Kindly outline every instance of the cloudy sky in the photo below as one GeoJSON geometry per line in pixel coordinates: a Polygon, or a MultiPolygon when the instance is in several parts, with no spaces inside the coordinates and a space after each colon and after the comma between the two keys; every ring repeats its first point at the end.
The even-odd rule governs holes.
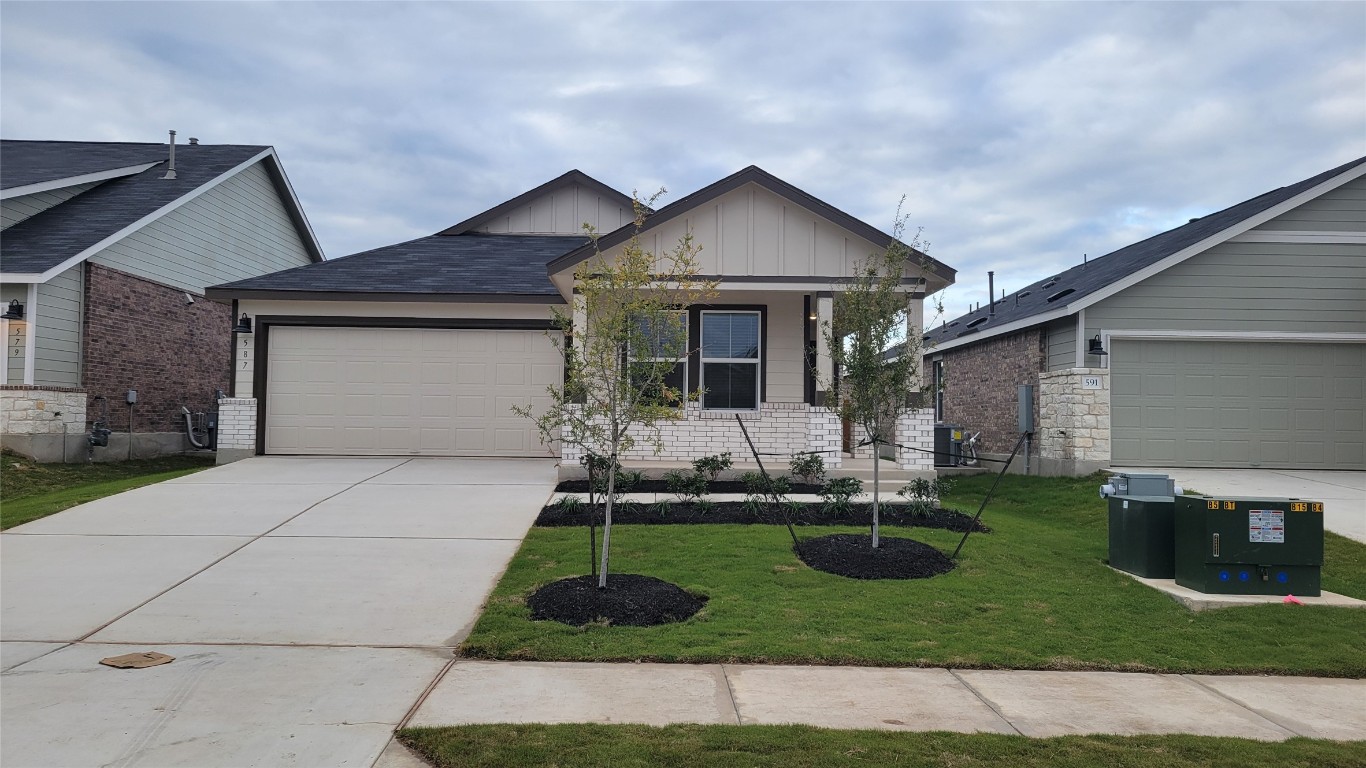
{"type": "Polygon", "coordinates": [[[567,3],[53,3],[0,1],[0,133],[4,138],[161,141],[170,127],[208,143],[274,144],[328,255],[334,257],[435,232],[575,167],[622,191],[668,188],[666,203],[752,163],[885,230],[904,194],[912,226],[923,227],[931,255],[960,270],[947,298],[950,317],[986,297],[986,270],[996,270],[998,287],[1014,288],[1186,221],[1366,154],[1366,3],[567,3]]]}

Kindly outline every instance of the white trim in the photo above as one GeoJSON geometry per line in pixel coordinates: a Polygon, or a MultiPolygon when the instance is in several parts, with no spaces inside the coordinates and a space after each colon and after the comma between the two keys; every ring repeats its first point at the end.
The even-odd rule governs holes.
{"type": "Polygon", "coordinates": [[[1330,244],[1366,244],[1366,232],[1336,231],[1255,230],[1243,233],[1229,239],[1229,242],[1254,243],[1330,244]]]}
{"type": "Polygon", "coordinates": [[[1366,333],[1342,332],[1238,331],[1159,330],[1135,329],[1117,329],[1112,331],[1102,331],[1102,337],[1109,350],[1109,338],[1151,340],[1212,340],[1258,342],[1342,343],[1366,343],[1366,333]]]}
{"type": "Polygon", "coordinates": [[[947,349],[1044,323],[1061,316],[1073,314],[1108,298],[1215,246],[1229,240],[1366,174],[1366,163],[1362,163],[1266,210],[1242,220],[1211,236],[1125,277],[1052,312],[1038,314],[961,339],[957,339],[936,345],[936,349],[947,349]]]}
{"type": "Polygon", "coordinates": [[[37,305],[37,283],[30,283],[27,292],[28,305],[26,309],[25,318],[27,323],[25,343],[25,368],[23,378],[23,385],[34,385],[34,370],[36,355],[37,305]]]}
{"type": "Polygon", "coordinates": [[[46,181],[0,190],[0,199],[6,199],[58,189],[87,183],[96,182],[138,174],[159,164],[161,160],[149,163],[113,169],[46,181]]]}
{"type": "Polygon", "coordinates": [[[700,310],[698,331],[699,387],[704,391],[699,404],[700,410],[721,413],[754,413],[762,410],[764,386],[763,376],[764,332],[763,313],[756,310],[735,310],[717,309],[717,310],[700,310]],[[704,339],[706,318],[708,314],[751,315],[756,319],[756,358],[707,358],[704,351],[705,345],[704,339]],[[706,393],[705,370],[708,362],[720,364],[752,364],[755,368],[756,387],[755,392],[755,407],[751,409],[741,408],[707,408],[706,403],[706,393]]]}

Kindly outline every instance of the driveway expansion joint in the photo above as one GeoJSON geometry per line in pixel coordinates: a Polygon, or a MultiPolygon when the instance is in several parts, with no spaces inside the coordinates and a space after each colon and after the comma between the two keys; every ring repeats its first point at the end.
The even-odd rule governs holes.
{"type": "Polygon", "coordinates": [[[1021,736],[1026,735],[1007,717],[996,703],[990,700],[980,692],[970,683],[965,679],[959,675],[957,671],[952,669],[945,670],[994,713],[1003,722],[1008,726],[1017,734],[1021,736]]]}
{"type": "Polygon", "coordinates": [[[743,719],[739,710],[733,687],[726,664],[719,665],[721,674],[726,685],[728,695],[736,720],[736,725],[743,725],[743,719]]]}

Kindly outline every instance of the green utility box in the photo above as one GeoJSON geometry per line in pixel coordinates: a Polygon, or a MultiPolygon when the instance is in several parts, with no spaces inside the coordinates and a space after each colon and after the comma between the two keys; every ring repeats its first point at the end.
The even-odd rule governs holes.
{"type": "Polygon", "coordinates": [[[1324,550],[1323,503],[1298,499],[1179,496],[1175,498],[1175,583],[1204,593],[1320,596],[1320,574],[1324,550]]]}
{"type": "Polygon", "coordinates": [[[1109,496],[1109,564],[1114,568],[1146,578],[1173,578],[1175,571],[1174,546],[1174,502],[1172,496],[1109,496]]]}

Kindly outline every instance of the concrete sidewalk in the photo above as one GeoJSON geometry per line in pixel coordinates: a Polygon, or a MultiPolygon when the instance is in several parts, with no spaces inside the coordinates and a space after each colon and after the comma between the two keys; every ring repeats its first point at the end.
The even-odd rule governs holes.
{"type": "Polygon", "coordinates": [[[722,665],[495,662],[456,660],[405,725],[420,726],[499,723],[770,724],[802,724],[827,728],[1000,733],[1044,737],[1078,734],[1189,734],[1277,741],[1298,736],[1340,740],[1366,740],[1366,680],[1288,677],[889,668],[722,665]]]}

